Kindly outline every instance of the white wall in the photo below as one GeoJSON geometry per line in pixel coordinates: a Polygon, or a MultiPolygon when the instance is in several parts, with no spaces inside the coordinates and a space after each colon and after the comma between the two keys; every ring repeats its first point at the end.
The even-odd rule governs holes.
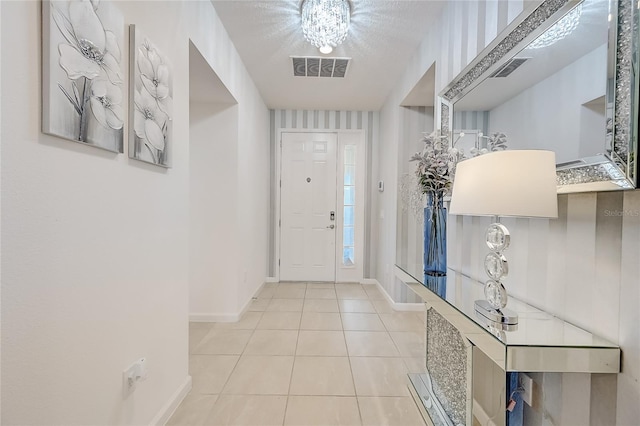
{"type": "Polygon", "coordinates": [[[228,283],[238,283],[238,265],[241,258],[239,254],[237,213],[238,193],[236,174],[238,159],[237,149],[238,141],[238,106],[191,102],[190,106],[190,237],[189,312],[192,320],[224,320],[234,316],[240,309],[237,305],[238,287],[228,283]]]}
{"type": "Polygon", "coordinates": [[[126,155],[117,155],[40,133],[40,1],[2,2],[2,124],[2,388],[2,424],[146,424],[158,418],[176,393],[188,385],[189,179],[189,38],[197,47],[238,102],[238,201],[239,244],[249,261],[236,268],[240,278],[246,270],[246,279],[225,284],[237,287],[236,306],[240,306],[265,279],[267,266],[267,221],[264,214],[268,209],[268,112],[210,2],[113,2],[124,14],[126,24],[135,23],[169,56],[174,68],[174,168],[165,170],[128,159],[126,155]],[[147,357],[151,374],[128,399],[122,400],[122,371],[142,355],[147,357]]]}
{"type": "MultiPolygon", "coordinates": [[[[2,254],[1,256],[2,248],[2,238],[1,225],[0,227],[0,277],[3,275],[1,274],[2,268],[2,254]]],[[[2,180],[1,175],[1,166],[2,148],[1,150],[2,142],[2,132],[0,132],[0,189],[2,180]]],[[[0,55],[0,81],[2,81],[1,77],[2,73],[2,55],[0,55]]],[[[0,316],[1,318],[2,306],[1,287],[0,290],[0,316]]],[[[2,219],[1,196],[0,198],[0,224],[2,219]]],[[[0,26],[2,21],[2,8],[0,4],[0,26]]],[[[2,404],[0,403],[0,423],[2,418],[2,404]]],[[[2,99],[2,86],[0,83],[0,99],[2,99]]],[[[2,329],[0,326],[0,343],[2,340],[2,329]]],[[[2,371],[0,367],[0,383],[2,383],[2,371]]],[[[0,108],[0,123],[2,123],[2,114],[1,112],[2,108],[0,108]]],[[[0,45],[1,47],[2,33],[0,30],[0,45]]],[[[0,401],[2,397],[2,390],[0,385],[0,401]]],[[[0,360],[1,358],[1,342],[0,344],[0,360]]]]}
{"type": "Polygon", "coordinates": [[[598,114],[583,105],[606,95],[606,63],[607,53],[605,44],[593,50],[567,66],[490,111],[488,134],[499,131],[507,134],[509,149],[549,149],[556,152],[556,161],[559,163],[578,159],[582,156],[591,156],[603,152],[606,126],[604,99],[601,108],[601,114],[598,114]]]}
{"type": "Polygon", "coordinates": [[[236,175],[238,191],[237,210],[239,231],[238,236],[237,269],[239,278],[236,305],[241,310],[247,306],[268,275],[269,263],[269,228],[273,225],[269,220],[270,186],[269,181],[270,165],[268,161],[270,156],[269,133],[269,113],[253,83],[243,65],[236,63],[233,72],[240,76],[234,91],[230,88],[235,98],[239,100],[238,159],[236,175]]]}
{"type": "MultiPolygon", "coordinates": [[[[640,291],[637,280],[640,275],[638,256],[640,250],[640,190],[622,193],[578,194],[560,197],[560,219],[552,221],[518,219],[513,226],[514,246],[510,248],[513,265],[510,288],[516,295],[619,344],[623,352],[622,374],[616,375],[599,375],[539,374],[534,378],[543,390],[543,404],[534,410],[526,408],[527,425],[554,424],[635,425],[640,417],[640,334],[638,327],[640,306],[640,291]]],[[[381,113],[380,175],[388,184],[380,204],[387,218],[379,223],[380,241],[376,277],[390,294],[396,294],[399,284],[391,278],[388,269],[394,265],[396,231],[395,214],[389,211],[395,207],[396,195],[392,189],[397,175],[398,148],[403,132],[399,111],[401,101],[432,64],[436,60],[436,93],[440,92],[467,64],[529,4],[519,0],[509,1],[482,0],[475,2],[451,1],[407,68],[406,72],[386,101],[381,113]]],[[[449,216],[448,257],[450,265],[479,277],[482,248],[481,242],[486,224],[477,218],[449,216]]]]}

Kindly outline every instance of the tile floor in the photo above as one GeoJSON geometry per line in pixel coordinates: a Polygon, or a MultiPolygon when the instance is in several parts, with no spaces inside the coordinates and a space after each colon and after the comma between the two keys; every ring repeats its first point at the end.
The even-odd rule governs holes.
{"type": "Polygon", "coordinates": [[[234,323],[190,323],[190,371],[193,381],[193,389],[169,421],[168,425],[384,425],[402,426],[425,425],[407,387],[406,373],[421,371],[424,364],[424,314],[415,312],[395,312],[375,285],[310,283],[267,283],[240,322],[234,323]]]}

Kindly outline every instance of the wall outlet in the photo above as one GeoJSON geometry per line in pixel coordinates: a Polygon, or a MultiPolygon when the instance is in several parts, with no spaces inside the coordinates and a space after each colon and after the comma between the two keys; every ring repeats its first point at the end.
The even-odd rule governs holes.
{"type": "Polygon", "coordinates": [[[123,398],[127,398],[135,389],[137,381],[134,378],[136,368],[134,364],[124,371],[123,372],[123,398]]]}
{"type": "Polygon", "coordinates": [[[532,406],[533,400],[533,379],[525,373],[519,373],[518,380],[519,386],[523,387],[522,395],[522,399],[527,405],[532,406]]]}
{"type": "Polygon", "coordinates": [[[147,363],[146,358],[141,358],[123,371],[123,398],[127,398],[135,389],[138,381],[146,380],[148,376],[148,367],[147,363]]]}

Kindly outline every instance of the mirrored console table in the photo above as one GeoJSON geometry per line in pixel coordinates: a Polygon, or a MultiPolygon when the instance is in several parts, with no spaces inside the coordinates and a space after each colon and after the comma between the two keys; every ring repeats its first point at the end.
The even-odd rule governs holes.
{"type": "Polygon", "coordinates": [[[558,318],[514,298],[509,299],[509,308],[519,314],[518,327],[498,328],[474,310],[474,301],[484,299],[483,284],[455,271],[449,269],[447,277],[442,279],[438,294],[423,285],[423,279],[410,271],[422,269],[396,265],[396,276],[424,301],[426,309],[426,364],[424,373],[408,375],[413,386],[412,393],[420,402],[433,425],[510,425],[507,408],[514,389],[520,385],[517,372],[619,373],[620,369],[620,347],[558,318]]]}

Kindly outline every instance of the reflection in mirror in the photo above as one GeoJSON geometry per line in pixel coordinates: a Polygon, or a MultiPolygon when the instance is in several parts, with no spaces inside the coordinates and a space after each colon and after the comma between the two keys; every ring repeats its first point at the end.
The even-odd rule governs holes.
{"type": "MultiPolygon", "coordinates": [[[[633,113],[631,95],[636,92],[636,77],[631,66],[624,70],[626,63],[631,61],[631,50],[623,51],[619,44],[631,39],[629,18],[621,19],[627,25],[615,25],[615,12],[611,17],[613,24],[609,23],[610,13],[608,0],[584,0],[571,9],[559,12],[550,19],[556,21],[541,24],[547,29],[522,47],[518,45],[492,66],[487,68],[473,81],[473,71],[487,56],[456,80],[459,86],[462,82],[468,86],[454,91],[456,83],[445,93],[454,103],[452,140],[458,139],[468,157],[468,149],[484,147],[482,136],[498,132],[506,133],[509,149],[546,149],[555,151],[558,165],[559,192],[634,188],[635,182],[635,135],[629,127],[633,113]]],[[[611,3],[620,6],[620,13],[627,14],[628,0],[611,3]]],[[[519,36],[514,31],[503,40],[519,36]]]]}
{"type": "Polygon", "coordinates": [[[555,151],[558,164],[571,162],[579,158],[601,155],[605,152],[606,104],[608,4],[606,0],[586,0],[494,72],[474,89],[455,104],[453,128],[466,131],[477,122],[478,131],[486,134],[499,130],[508,135],[511,149],[542,149],[555,151]]]}
{"type": "Polygon", "coordinates": [[[453,134],[452,145],[462,153],[462,159],[473,157],[491,152],[506,150],[508,147],[506,135],[502,132],[494,132],[489,136],[485,135],[482,131],[476,130],[454,130],[453,134]]]}

